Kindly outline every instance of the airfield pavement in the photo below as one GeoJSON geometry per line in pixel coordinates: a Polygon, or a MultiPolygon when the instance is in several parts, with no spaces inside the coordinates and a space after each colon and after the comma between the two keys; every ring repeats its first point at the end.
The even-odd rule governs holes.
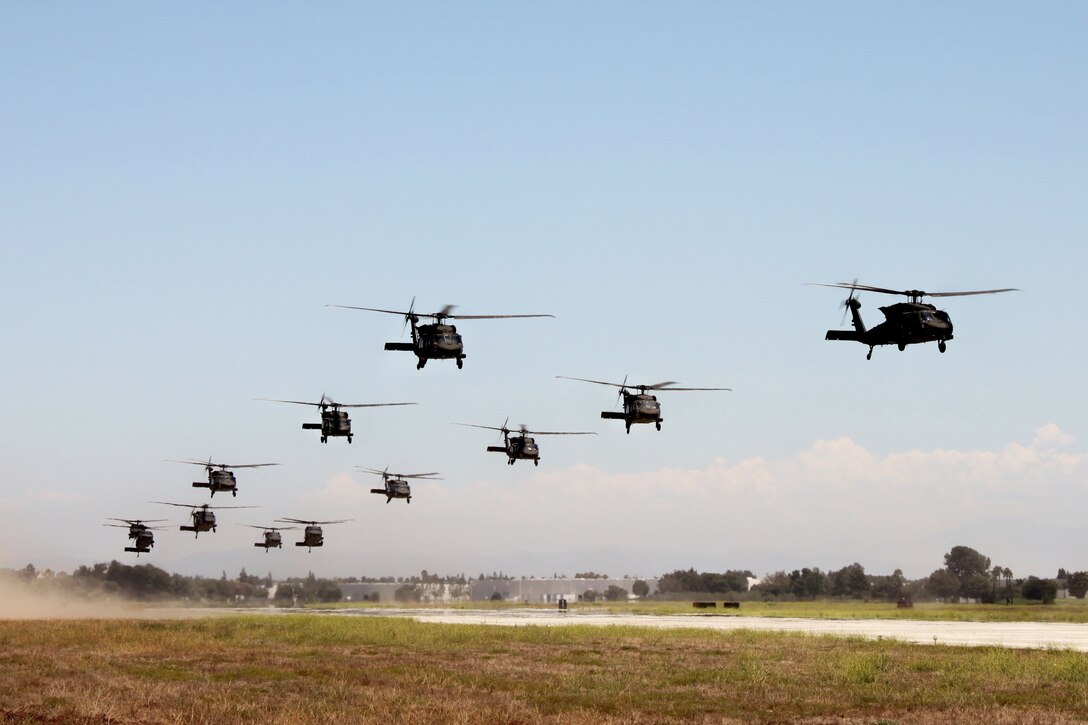
{"type": "Polygon", "coordinates": [[[390,608],[368,608],[364,609],[285,609],[278,612],[323,614],[327,616],[408,617],[422,622],[511,626],[628,626],[673,629],[704,629],[720,631],[740,630],[793,632],[813,635],[854,636],[872,639],[890,639],[912,643],[1038,649],[1056,649],[1088,652],[1088,624],[1068,623],[988,622],[858,619],[831,620],[827,619],[761,617],[713,614],[669,615],[643,615],[567,612],[539,609],[476,610],[390,608]]]}

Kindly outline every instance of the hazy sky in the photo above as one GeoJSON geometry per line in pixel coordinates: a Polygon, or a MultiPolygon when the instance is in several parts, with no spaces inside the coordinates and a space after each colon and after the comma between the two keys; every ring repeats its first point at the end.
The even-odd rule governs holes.
{"type": "MultiPolygon", "coordinates": [[[[184,512],[147,501],[206,502],[189,484],[203,472],[165,459],[212,456],[227,463],[281,462],[280,467],[241,472],[238,503],[260,509],[222,512],[216,535],[163,531],[147,561],[177,572],[363,575],[491,571],[543,575],[584,570],[651,575],[679,567],[772,569],[862,563],[873,573],[928,574],[954,544],[972,545],[1019,574],[1088,568],[1088,439],[1084,330],[1088,170],[1088,9],[1081,3],[512,4],[26,3],[0,6],[0,386],[0,566],[72,567],[126,556],[124,531],[101,527],[106,517],[183,519],[184,512]],[[879,349],[868,363],[863,345],[822,340],[840,321],[840,291],[802,284],[857,279],[872,285],[939,291],[1019,286],[1021,293],[943,300],[957,331],[944,356],[932,345],[879,349]],[[382,351],[402,330],[397,317],[324,307],[328,303],[403,309],[415,295],[422,312],[456,303],[463,314],[554,313],[554,319],[465,321],[466,368],[436,361],[416,372],[412,354],[382,351]],[[663,431],[599,419],[615,392],[553,376],[733,387],[734,393],[663,393],[663,431]],[[299,429],[312,412],[253,398],[316,399],[324,392],[344,402],[416,401],[420,406],[356,411],[354,444],[299,429]],[[539,469],[483,451],[498,436],[451,422],[499,425],[506,418],[546,430],[598,430],[599,436],[543,439],[539,469]],[[280,516],[355,520],[327,530],[324,551],[253,549],[259,533],[234,523],[265,524],[280,516]],[[442,472],[444,480],[415,487],[413,502],[385,504],[354,466],[442,472]]],[[[862,313],[871,325],[891,298],[862,294],[862,313]]]]}

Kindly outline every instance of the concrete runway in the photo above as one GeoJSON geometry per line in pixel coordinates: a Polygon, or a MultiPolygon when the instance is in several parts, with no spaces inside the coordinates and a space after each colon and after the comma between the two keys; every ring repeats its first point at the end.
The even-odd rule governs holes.
{"type": "Polygon", "coordinates": [[[634,615],[570,612],[562,614],[555,610],[470,610],[405,608],[401,609],[367,609],[323,610],[324,613],[351,616],[389,616],[408,617],[424,622],[513,626],[629,626],[674,629],[742,630],[794,632],[815,635],[855,636],[873,639],[885,638],[920,644],[936,644],[970,646],[993,646],[1013,648],[1058,649],[1088,652],[1088,624],[1040,623],[961,622],[906,620],[837,620],[796,618],[750,617],[731,615],[634,615]]]}

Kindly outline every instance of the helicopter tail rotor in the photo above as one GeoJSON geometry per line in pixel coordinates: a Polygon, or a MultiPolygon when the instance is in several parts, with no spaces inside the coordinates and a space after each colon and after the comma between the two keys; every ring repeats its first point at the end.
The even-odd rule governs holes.
{"type": "Polygon", "coordinates": [[[405,315],[404,322],[402,326],[401,336],[402,338],[410,320],[414,324],[418,322],[418,318],[414,313],[414,308],[415,296],[413,296],[408,311],[405,315]]]}

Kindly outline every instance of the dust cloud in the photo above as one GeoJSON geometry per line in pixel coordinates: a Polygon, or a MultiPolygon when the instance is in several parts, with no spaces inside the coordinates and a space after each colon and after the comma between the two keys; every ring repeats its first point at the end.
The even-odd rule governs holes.
{"type": "Polygon", "coordinates": [[[114,597],[52,590],[31,583],[0,577],[0,620],[89,619],[161,619],[192,618],[212,616],[216,613],[208,610],[151,606],[114,597]]]}

